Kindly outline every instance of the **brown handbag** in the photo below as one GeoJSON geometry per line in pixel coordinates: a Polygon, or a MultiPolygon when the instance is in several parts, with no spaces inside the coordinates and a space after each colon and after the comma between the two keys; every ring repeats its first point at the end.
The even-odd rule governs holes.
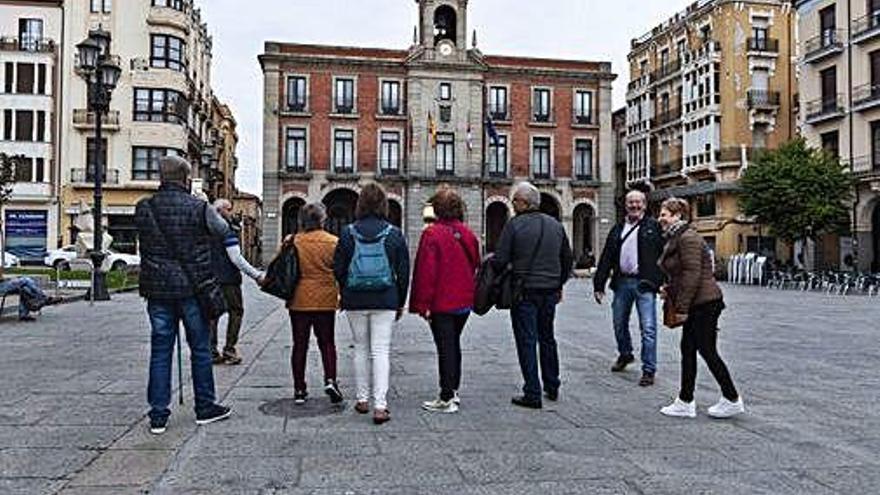
{"type": "Polygon", "coordinates": [[[676,312],[674,304],[667,297],[663,305],[663,324],[669,328],[677,328],[684,325],[687,320],[687,315],[682,315],[676,312]]]}

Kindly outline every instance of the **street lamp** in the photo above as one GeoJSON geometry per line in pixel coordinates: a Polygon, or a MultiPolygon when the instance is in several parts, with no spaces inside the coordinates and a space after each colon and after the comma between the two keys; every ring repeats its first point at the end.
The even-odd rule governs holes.
{"type": "Polygon", "coordinates": [[[111,34],[100,28],[89,31],[88,38],[76,45],[79,58],[77,67],[79,75],[87,82],[87,92],[88,111],[94,113],[95,129],[95,161],[92,165],[94,178],[94,206],[93,210],[94,240],[91,256],[93,269],[92,300],[106,301],[110,298],[102,268],[105,255],[103,248],[103,218],[102,207],[104,171],[102,144],[102,126],[103,116],[109,112],[109,106],[112,95],[121,75],[121,69],[110,52],[111,34]]]}

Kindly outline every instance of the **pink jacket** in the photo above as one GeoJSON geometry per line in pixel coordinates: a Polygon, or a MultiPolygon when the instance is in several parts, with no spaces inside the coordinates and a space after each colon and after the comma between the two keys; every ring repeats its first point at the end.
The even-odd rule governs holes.
{"type": "Polygon", "coordinates": [[[410,312],[422,314],[428,311],[435,313],[448,313],[472,308],[475,288],[474,276],[480,262],[480,253],[479,242],[471,230],[462,222],[455,220],[440,220],[426,229],[422,234],[416,256],[410,301],[410,312]]]}

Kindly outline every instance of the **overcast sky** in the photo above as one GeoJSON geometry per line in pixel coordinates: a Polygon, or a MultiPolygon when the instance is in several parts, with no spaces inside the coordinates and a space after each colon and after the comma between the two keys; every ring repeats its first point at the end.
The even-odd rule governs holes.
{"type": "MultiPolygon", "coordinates": [[[[202,11],[214,40],[213,61],[213,88],[220,99],[230,105],[238,122],[240,167],[236,176],[239,189],[261,194],[262,124],[262,74],[257,59],[266,40],[406,49],[411,44],[413,27],[417,22],[417,6],[414,0],[228,0],[195,0],[202,11]]],[[[535,56],[611,62],[618,79],[614,83],[614,108],[623,106],[628,73],[626,60],[630,39],[639,36],[689,4],[689,0],[470,0],[468,32],[477,29],[478,47],[484,54],[535,56]]]]}

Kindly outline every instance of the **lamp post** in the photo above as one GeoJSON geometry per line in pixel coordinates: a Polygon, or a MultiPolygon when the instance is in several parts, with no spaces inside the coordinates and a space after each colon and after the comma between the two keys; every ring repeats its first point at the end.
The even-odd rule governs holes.
{"type": "Polygon", "coordinates": [[[121,74],[121,69],[110,54],[111,33],[100,28],[90,31],[87,39],[76,45],[79,58],[77,66],[79,75],[86,81],[88,110],[94,114],[95,128],[95,142],[93,172],[94,178],[94,205],[93,209],[94,241],[91,256],[93,269],[92,300],[106,301],[110,299],[102,269],[105,256],[103,249],[102,199],[103,195],[102,186],[104,178],[102,131],[102,117],[108,113],[110,100],[121,74]]]}

